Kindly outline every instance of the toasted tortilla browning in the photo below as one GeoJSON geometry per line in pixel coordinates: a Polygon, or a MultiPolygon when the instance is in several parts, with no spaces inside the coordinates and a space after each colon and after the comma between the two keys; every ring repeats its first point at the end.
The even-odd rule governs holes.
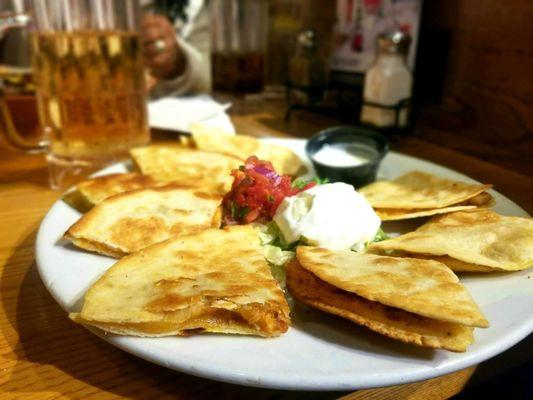
{"type": "Polygon", "coordinates": [[[445,179],[425,173],[417,171],[413,171],[397,178],[391,181],[379,181],[366,186],[359,190],[366,198],[374,208],[397,209],[406,209],[410,210],[419,209],[428,209],[441,208],[453,205],[457,205],[484,192],[489,189],[491,185],[472,184],[445,179]]]}
{"type": "Polygon", "coordinates": [[[219,153],[203,151],[176,144],[158,144],[131,149],[130,153],[135,164],[142,173],[150,176],[159,181],[174,182],[184,185],[197,187],[206,192],[225,194],[231,186],[232,178],[230,174],[231,170],[237,168],[241,163],[240,159],[219,153]]]}
{"type": "Polygon", "coordinates": [[[219,227],[221,215],[220,210],[221,196],[213,194],[203,193],[196,189],[173,184],[165,186],[131,191],[113,196],[103,201],[83,216],[66,232],[65,237],[79,247],[115,257],[120,257],[137,251],[152,244],[165,240],[173,236],[183,235],[214,227],[219,227]]]}
{"type": "Polygon", "coordinates": [[[373,252],[391,250],[406,252],[415,256],[418,254],[426,256],[444,256],[457,260],[462,263],[446,262],[452,269],[463,270],[496,270],[513,271],[525,269],[533,265],[533,220],[529,218],[503,216],[489,210],[477,210],[470,212],[458,212],[434,218],[413,232],[408,233],[395,238],[371,244],[368,249],[373,252]],[[476,269],[476,265],[483,267],[476,269]]]}
{"type": "Polygon", "coordinates": [[[459,204],[446,207],[431,209],[391,209],[383,208],[375,209],[375,211],[382,221],[399,220],[430,216],[449,213],[457,211],[474,210],[478,208],[487,208],[492,207],[495,203],[494,199],[489,193],[483,192],[459,204]]]}
{"type": "Polygon", "coordinates": [[[65,201],[81,212],[85,212],[105,199],[114,195],[132,190],[150,187],[157,185],[158,183],[154,178],[137,173],[116,173],[88,179],[77,184],[74,192],[67,193],[64,197],[65,201]]]}
{"type": "Polygon", "coordinates": [[[297,259],[301,266],[322,280],[338,288],[376,302],[426,317],[467,326],[487,327],[489,324],[468,292],[449,268],[437,261],[406,258],[381,256],[365,253],[358,253],[348,250],[340,250],[336,251],[313,247],[299,246],[297,250],[297,259]]]}
{"type": "Polygon", "coordinates": [[[424,317],[395,308],[386,306],[374,301],[368,300],[353,293],[345,291],[323,281],[309,271],[301,267],[297,260],[293,260],[287,267],[287,286],[292,295],[298,300],[314,308],[342,317],[383,335],[407,343],[438,349],[444,349],[459,352],[466,351],[467,346],[473,343],[473,328],[447,322],[424,317]]]}
{"type": "Polygon", "coordinates": [[[81,312],[70,314],[71,318],[77,322],[94,326],[116,334],[151,337],[208,332],[248,334],[269,337],[277,336],[287,331],[290,322],[289,309],[282,292],[271,274],[270,269],[263,257],[257,233],[252,226],[237,226],[224,229],[208,229],[199,233],[171,239],[148,247],[119,261],[104,274],[87,292],[81,312]],[[206,242],[210,245],[209,251],[205,251],[206,242]]]}
{"type": "Polygon", "coordinates": [[[204,132],[197,132],[193,131],[192,134],[193,139],[198,149],[205,151],[214,152],[236,157],[244,161],[250,156],[254,155],[261,159],[270,161],[278,173],[284,175],[296,176],[303,171],[305,167],[299,157],[291,150],[285,147],[263,142],[253,137],[242,135],[228,136],[218,135],[214,135],[204,132]]]}
{"type": "Polygon", "coordinates": [[[414,209],[410,210],[406,209],[376,209],[375,211],[382,221],[388,221],[408,219],[431,216],[440,214],[444,214],[456,211],[471,210],[475,209],[477,206],[469,205],[463,205],[461,206],[452,206],[435,209],[414,209]]]}

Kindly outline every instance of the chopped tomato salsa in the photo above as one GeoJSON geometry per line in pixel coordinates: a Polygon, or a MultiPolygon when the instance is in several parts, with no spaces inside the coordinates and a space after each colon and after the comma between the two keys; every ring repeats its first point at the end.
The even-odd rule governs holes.
{"type": "Polygon", "coordinates": [[[250,156],[240,168],[232,170],[231,174],[234,178],[231,190],[225,195],[222,203],[224,210],[224,221],[226,225],[243,224],[254,222],[266,223],[272,219],[278,207],[285,197],[291,196],[315,186],[317,182],[310,182],[301,187],[293,187],[291,177],[277,174],[270,161],[259,160],[256,156],[250,156]]]}

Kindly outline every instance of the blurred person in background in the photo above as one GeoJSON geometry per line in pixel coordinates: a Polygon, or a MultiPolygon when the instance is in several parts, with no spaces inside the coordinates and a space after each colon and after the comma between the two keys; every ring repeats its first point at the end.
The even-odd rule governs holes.
{"type": "Polygon", "coordinates": [[[210,55],[208,13],[206,1],[202,0],[154,0],[142,2],[144,11],[141,23],[141,39],[145,64],[149,71],[148,88],[151,97],[156,98],[167,96],[176,96],[190,93],[209,92],[211,88],[210,55]]]}

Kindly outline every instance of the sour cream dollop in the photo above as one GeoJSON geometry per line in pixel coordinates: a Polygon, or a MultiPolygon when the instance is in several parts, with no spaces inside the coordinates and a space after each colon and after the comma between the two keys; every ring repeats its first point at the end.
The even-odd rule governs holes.
{"type": "Polygon", "coordinates": [[[362,250],[367,242],[373,240],[380,227],[381,221],[363,195],[359,193],[350,185],[341,182],[315,186],[296,195],[285,198],[278,208],[273,218],[287,243],[291,243],[303,238],[310,244],[317,246],[335,250],[340,249],[347,249],[362,250]]]}

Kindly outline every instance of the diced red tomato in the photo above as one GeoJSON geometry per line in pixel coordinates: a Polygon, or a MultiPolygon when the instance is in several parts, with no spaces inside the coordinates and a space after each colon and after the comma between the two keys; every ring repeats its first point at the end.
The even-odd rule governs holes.
{"type": "Polygon", "coordinates": [[[278,207],[285,197],[291,196],[314,186],[317,182],[310,182],[302,188],[293,188],[290,176],[278,175],[269,161],[260,160],[255,156],[250,156],[240,168],[232,170],[231,174],[234,178],[231,190],[223,198],[224,221],[227,225],[238,224],[247,224],[255,221],[264,223],[270,221],[274,215],[278,207]]]}

